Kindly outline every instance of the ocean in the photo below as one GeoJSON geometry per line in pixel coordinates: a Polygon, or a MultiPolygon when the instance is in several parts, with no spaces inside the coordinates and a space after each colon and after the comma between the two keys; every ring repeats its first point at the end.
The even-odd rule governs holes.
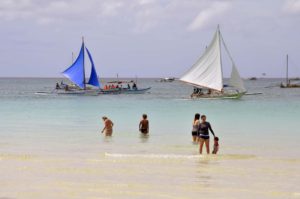
{"type": "Polygon", "coordinates": [[[259,79],[255,81],[246,80],[245,84],[250,93],[262,92],[262,95],[249,95],[237,100],[193,100],[189,98],[193,88],[178,81],[163,84],[156,79],[138,79],[138,87],[152,87],[149,93],[138,95],[109,95],[89,96],[37,95],[37,91],[51,91],[61,79],[49,78],[0,78],[0,199],[48,199],[58,198],[121,199],[150,198],[166,199],[199,198],[264,198],[300,198],[300,154],[299,150],[300,132],[299,124],[300,112],[300,89],[282,89],[278,87],[282,79],[259,79]],[[220,150],[218,155],[199,155],[199,146],[192,143],[191,132],[193,117],[196,112],[206,115],[220,141],[220,150]],[[113,136],[108,139],[100,133],[103,126],[101,117],[105,115],[115,123],[113,136]],[[146,137],[138,133],[138,125],[143,113],[147,113],[150,123],[150,134],[146,137]]]}

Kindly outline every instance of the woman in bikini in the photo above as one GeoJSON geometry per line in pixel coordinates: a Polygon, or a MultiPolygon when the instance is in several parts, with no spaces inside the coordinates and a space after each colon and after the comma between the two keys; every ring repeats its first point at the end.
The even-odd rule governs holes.
{"type": "Polygon", "coordinates": [[[210,136],[209,135],[209,131],[211,132],[214,137],[215,137],[214,131],[212,129],[210,123],[206,121],[206,117],[207,116],[203,115],[201,117],[201,123],[199,125],[199,138],[200,146],[199,151],[201,155],[202,153],[203,146],[205,143],[207,154],[209,154],[210,153],[209,144],[210,139],[209,141],[210,136]]]}
{"type": "Polygon", "coordinates": [[[192,139],[194,143],[198,142],[198,132],[200,121],[199,122],[200,116],[200,114],[198,113],[196,113],[194,119],[192,129],[192,139]]]}
{"type": "Polygon", "coordinates": [[[112,121],[105,116],[102,117],[104,123],[104,127],[102,131],[102,133],[106,134],[104,135],[107,136],[112,136],[113,130],[113,125],[114,125],[112,121]]]}

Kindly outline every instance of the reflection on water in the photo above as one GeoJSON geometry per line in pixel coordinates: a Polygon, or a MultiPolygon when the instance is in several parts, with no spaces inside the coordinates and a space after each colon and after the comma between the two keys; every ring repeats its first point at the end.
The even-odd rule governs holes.
{"type": "Polygon", "coordinates": [[[140,133],[139,138],[140,136],[140,142],[143,143],[147,143],[149,139],[149,134],[146,134],[140,133]]]}
{"type": "Polygon", "coordinates": [[[113,136],[111,135],[102,135],[102,139],[104,143],[112,143],[113,141],[113,136]]]}

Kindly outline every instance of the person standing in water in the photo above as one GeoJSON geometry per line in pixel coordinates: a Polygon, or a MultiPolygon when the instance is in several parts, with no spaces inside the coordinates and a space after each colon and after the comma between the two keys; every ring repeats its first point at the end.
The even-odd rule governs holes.
{"type": "Polygon", "coordinates": [[[148,115],[144,114],[142,115],[142,119],[139,124],[139,129],[142,134],[148,134],[149,132],[149,122],[147,118],[147,116],[148,115]]]}
{"type": "Polygon", "coordinates": [[[192,129],[192,139],[194,143],[198,142],[198,135],[199,137],[198,132],[200,121],[199,121],[200,119],[200,114],[198,113],[196,113],[194,119],[192,129]]]}
{"type": "Polygon", "coordinates": [[[107,136],[112,136],[113,130],[113,125],[114,125],[112,121],[105,116],[102,117],[104,123],[104,127],[102,131],[102,133],[106,134],[104,135],[107,136]]]}
{"type": "Polygon", "coordinates": [[[211,132],[214,137],[215,137],[214,131],[212,129],[210,123],[206,121],[206,117],[207,116],[203,115],[201,117],[201,123],[199,125],[199,138],[200,146],[199,151],[201,155],[202,153],[203,146],[205,143],[207,154],[211,153],[210,152],[209,143],[210,139],[209,141],[210,136],[209,135],[209,131],[211,132]]]}

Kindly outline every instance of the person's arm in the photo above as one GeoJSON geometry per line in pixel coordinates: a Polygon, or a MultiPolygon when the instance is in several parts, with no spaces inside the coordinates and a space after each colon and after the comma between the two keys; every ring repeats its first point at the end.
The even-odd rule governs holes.
{"type": "Polygon", "coordinates": [[[105,131],[106,127],[105,125],[103,129],[101,132],[102,133],[105,131]]]}
{"type": "Polygon", "coordinates": [[[140,121],[139,126],[139,130],[141,130],[142,122],[143,121],[140,121]]]}
{"type": "MultiPolygon", "coordinates": [[[[197,131],[197,133],[199,133],[201,128],[201,123],[199,123],[197,131]]],[[[194,123],[193,124],[194,126],[194,123]]]]}
{"type": "Polygon", "coordinates": [[[210,123],[208,123],[208,127],[210,131],[213,135],[215,137],[214,131],[212,129],[210,123]]]}
{"type": "Polygon", "coordinates": [[[147,119],[147,132],[149,132],[149,121],[147,119]]]}
{"type": "Polygon", "coordinates": [[[104,123],[104,127],[102,131],[102,134],[104,132],[107,127],[107,120],[105,120],[104,123]]]}

